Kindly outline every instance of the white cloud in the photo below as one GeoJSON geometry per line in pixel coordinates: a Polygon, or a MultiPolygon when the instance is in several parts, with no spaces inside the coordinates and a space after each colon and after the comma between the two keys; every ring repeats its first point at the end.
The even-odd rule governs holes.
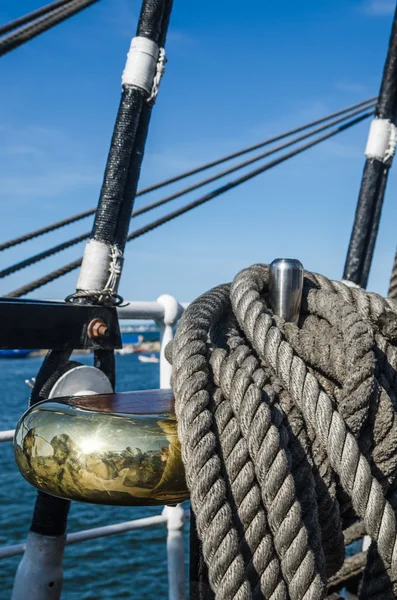
{"type": "Polygon", "coordinates": [[[345,141],[328,140],[326,144],[322,145],[322,151],[329,155],[339,159],[341,158],[346,159],[355,159],[362,158],[364,161],[364,148],[359,146],[358,144],[352,144],[345,141]]]}
{"type": "Polygon", "coordinates": [[[290,110],[281,115],[277,118],[272,118],[258,123],[248,131],[252,136],[251,140],[247,141],[247,145],[250,143],[256,143],[262,136],[264,140],[268,137],[280,134],[288,130],[320,118],[331,112],[332,109],[329,104],[321,99],[314,99],[316,100],[305,102],[294,102],[291,106],[290,110]]]}
{"type": "MultiPolygon", "coordinates": [[[[102,21],[106,23],[106,26],[111,26],[117,34],[131,39],[134,34],[138,22],[139,12],[136,12],[132,6],[130,0],[113,0],[112,2],[101,6],[101,10],[100,17],[102,21]]],[[[194,42],[194,38],[186,31],[175,29],[171,25],[167,34],[167,42],[176,45],[185,45],[194,42]]]]}
{"type": "Polygon", "coordinates": [[[31,173],[27,175],[22,176],[18,173],[1,176],[1,187],[0,198],[4,198],[10,200],[26,200],[27,205],[33,199],[55,198],[68,191],[76,189],[82,189],[99,187],[100,177],[99,173],[89,173],[83,168],[77,166],[65,168],[59,167],[55,169],[50,165],[47,169],[35,174],[31,173]]]}
{"type": "Polygon", "coordinates": [[[64,193],[73,190],[92,188],[94,190],[99,190],[102,177],[101,168],[88,159],[85,146],[64,131],[33,125],[14,125],[8,124],[1,126],[2,132],[0,143],[0,198],[4,198],[16,200],[23,205],[33,200],[38,200],[51,197],[58,198],[64,193]]]}
{"type": "Polygon", "coordinates": [[[185,31],[174,29],[170,27],[167,34],[167,43],[172,43],[175,45],[179,44],[185,46],[185,45],[195,43],[196,39],[185,31]]]}
{"type": "Polygon", "coordinates": [[[336,89],[344,92],[353,93],[366,94],[368,91],[365,85],[364,85],[360,83],[349,81],[341,81],[337,83],[336,83],[335,87],[336,89]]]}
{"type": "Polygon", "coordinates": [[[101,20],[108,26],[112,27],[121,36],[130,38],[134,35],[138,19],[138,14],[132,9],[130,0],[113,0],[113,2],[106,4],[100,4],[101,14],[101,20]]]}
{"type": "Polygon", "coordinates": [[[362,9],[366,14],[374,16],[388,16],[393,14],[395,10],[396,6],[396,2],[393,0],[365,0],[362,6],[362,9]]]}

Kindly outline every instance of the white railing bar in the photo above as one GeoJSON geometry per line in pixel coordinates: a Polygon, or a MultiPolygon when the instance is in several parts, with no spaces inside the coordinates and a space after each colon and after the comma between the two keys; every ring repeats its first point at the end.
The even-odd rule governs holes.
{"type": "Polygon", "coordinates": [[[81,542],[100,537],[105,537],[120,534],[129,531],[167,524],[167,517],[163,515],[155,515],[157,516],[148,517],[126,522],[113,524],[111,525],[81,531],[69,534],[66,543],[68,545],[81,542]]]}
{"type": "MultiPolygon", "coordinates": [[[[110,525],[81,531],[73,533],[67,535],[66,540],[66,545],[69,545],[89,540],[123,533],[134,530],[167,524],[167,517],[162,515],[149,517],[110,525]]],[[[18,555],[23,554],[25,550],[25,543],[12,545],[0,548],[0,559],[6,558],[18,555]]]]}
{"type": "MultiPolygon", "coordinates": [[[[67,535],[66,540],[66,545],[70,545],[76,543],[113,535],[121,534],[129,531],[159,526],[168,524],[168,517],[162,514],[154,516],[110,525],[81,531],[73,533],[67,535]]],[[[0,559],[3,559],[19,555],[24,553],[26,544],[23,543],[19,544],[0,547],[0,559]]],[[[185,518],[190,519],[190,511],[185,511],[185,518]]]]}
{"type": "Polygon", "coordinates": [[[3,430],[5,431],[0,431],[0,443],[3,442],[5,442],[12,441],[14,436],[15,430],[3,430]]]}
{"type": "MultiPolygon", "coordinates": [[[[120,319],[152,319],[156,321],[163,321],[164,319],[166,308],[163,302],[155,301],[156,302],[138,301],[127,301],[125,306],[117,307],[117,313],[120,319]]],[[[183,313],[184,307],[181,303],[177,303],[179,308],[179,315],[183,313]]]]}
{"type": "Polygon", "coordinates": [[[120,319],[144,319],[163,320],[164,316],[164,306],[158,302],[134,301],[128,301],[125,306],[117,307],[117,314],[120,319]]]}
{"type": "MultiPolygon", "coordinates": [[[[117,312],[120,319],[164,320],[165,306],[161,303],[156,301],[126,301],[124,306],[117,307],[117,312]]],[[[181,313],[190,303],[179,303],[181,313]]],[[[55,302],[63,303],[63,301],[59,299],[50,299],[50,301],[55,302]]]]}

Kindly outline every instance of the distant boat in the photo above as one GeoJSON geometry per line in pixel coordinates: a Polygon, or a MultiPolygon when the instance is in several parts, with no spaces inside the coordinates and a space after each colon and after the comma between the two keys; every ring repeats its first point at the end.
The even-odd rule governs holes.
{"type": "Polygon", "coordinates": [[[131,354],[136,352],[136,349],[134,344],[127,344],[120,349],[116,349],[115,352],[116,354],[123,355],[131,354]]]}
{"type": "Polygon", "coordinates": [[[31,354],[32,350],[20,349],[0,349],[0,358],[25,358],[31,354]]]}
{"type": "Polygon", "coordinates": [[[138,359],[140,362],[147,363],[159,363],[159,358],[154,354],[149,355],[151,356],[139,355],[138,354],[138,359]]]}
{"type": "Polygon", "coordinates": [[[131,334],[127,332],[122,332],[126,335],[122,335],[122,343],[132,345],[130,344],[137,345],[141,344],[144,340],[144,336],[142,335],[135,334],[131,334]]]}

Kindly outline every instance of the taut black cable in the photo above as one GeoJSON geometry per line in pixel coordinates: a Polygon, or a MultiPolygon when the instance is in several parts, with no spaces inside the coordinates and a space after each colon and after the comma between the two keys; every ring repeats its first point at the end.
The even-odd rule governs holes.
{"type": "MultiPolygon", "coordinates": [[[[347,116],[342,117],[282,144],[276,146],[271,149],[252,158],[214,175],[155,202],[149,204],[133,212],[131,216],[134,217],[159,207],[173,200],[225,176],[243,168],[275,153],[321,132],[342,122],[363,112],[363,108],[355,110],[347,116]]],[[[89,238],[91,232],[87,232],[30,257],[0,271],[0,279],[47,258],[89,238]]],[[[143,128],[146,132],[148,123],[148,118],[146,118],[146,122],[143,128]]],[[[128,220],[124,218],[124,227],[128,226],[128,220]]],[[[143,154],[139,150],[137,154],[143,154]]]]}
{"type": "Polygon", "coordinates": [[[0,27],[0,36],[1,36],[8,32],[16,29],[27,23],[34,21],[40,17],[49,13],[56,9],[65,5],[71,2],[73,0],[57,0],[25,15],[14,20],[0,27]]]}
{"type": "MultiPolygon", "coordinates": [[[[300,146],[292,151],[246,174],[239,178],[228,183],[179,209],[167,214],[163,217],[156,220],[128,235],[127,241],[131,241],[189,211],[228,191],[270,169],[314,146],[350,128],[371,116],[373,112],[368,112],[329,132],[304,145],[300,146]]],[[[64,275],[72,271],[80,266],[82,262],[82,257],[36,280],[9,293],[4,297],[18,297],[23,296],[64,275]]]]}
{"type": "MultiPolygon", "coordinates": [[[[268,145],[327,121],[335,117],[348,113],[353,110],[362,107],[363,111],[369,108],[377,101],[375,97],[353,105],[291,130],[244,149],[201,166],[150,186],[137,191],[136,196],[140,196],[156,190],[203,171],[223,163],[237,157],[268,145]]],[[[93,208],[79,213],[71,217],[55,222],[55,223],[17,237],[0,244],[0,251],[10,248],[70,224],[87,217],[95,213],[97,209],[93,208]]],[[[146,208],[144,207],[134,213],[132,217],[137,215],[146,208]]]]}
{"type": "Polygon", "coordinates": [[[67,19],[98,1],[99,0],[71,0],[70,2],[58,8],[29,24],[3,37],[0,41],[0,56],[2,56],[58,24],[67,19]]]}

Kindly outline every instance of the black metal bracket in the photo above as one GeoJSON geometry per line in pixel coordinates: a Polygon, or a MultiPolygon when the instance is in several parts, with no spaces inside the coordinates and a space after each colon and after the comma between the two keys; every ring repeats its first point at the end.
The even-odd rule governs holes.
{"type": "Polygon", "coordinates": [[[110,350],[122,347],[121,338],[116,308],[96,305],[83,305],[46,301],[0,298],[0,349],[51,349],[55,350],[74,349],[110,350]],[[99,319],[107,325],[107,334],[93,338],[88,337],[87,331],[89,323],[94,319],[99,319]]]}

